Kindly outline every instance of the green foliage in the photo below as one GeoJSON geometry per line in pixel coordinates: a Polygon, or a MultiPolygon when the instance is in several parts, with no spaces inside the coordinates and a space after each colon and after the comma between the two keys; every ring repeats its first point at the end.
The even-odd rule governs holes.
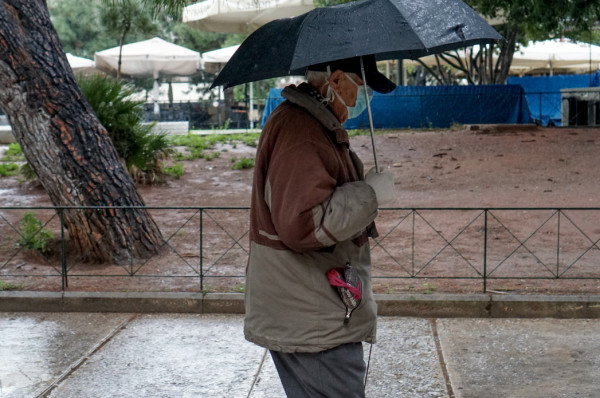
{"type": "Polygon", "coordinates": [[[29,163],[26,163],[21,166],[20,171],[21,175],[24,177],[26,181],[28,181],[32,182],[37,180],[37,176],[36,174],[31,167],[29,163]]]}
{"type": "Polygon", "coordinates": [[[171,143],[165,134],[151,134],[152,125],[142,124],[143,110],[141,106],[142,102],[131,100],[130,96],[134,91],[132,87],[105,76],[96,75],[94,76],[81,76],[79,82],[86,98],[94,110],[101,123],[106,129],[119,155],[125,162],[127,168],[137,182],[153,182],[159,181],[164,174],[161,161],[171,153],[171,143]]]}
{"type": "MultiPolygon", "coordinates": [[[[187,0],[142,0],[142,4],[150,11],[152,16],[155,17],[161,13],[166,13],[174,17],[180,15],[182,8],[190,2],[187,0]]],[[[126,3],[130,0],[102,0],[105,5],[114,7],[118,8],[124,3],[126,3]]]]}
{"type": "Polygon", "coordinates": [[[104,49],[115,46],[119,43],[109,36],[102,27],[100,23],[100,10],[101,2],[98,0],[49,0],[48,7],[53,25],[55,28],[65,51],[81,56],[92,58],[95,52],[104,49]]]}
{"type": "Polygon", "coordinates": [[[476,0],[467,0],[466,2],[483,15],[492,18],[500,17],[505,19],[508,25],[518,26],[525,39],[546,39],[551,36],[559,37],[567,31],[589,31],[596,21],[600,19],[600,8],[596,2],[583,0],[476,0]]]}
{"type": "Polygon", "coordinates": [[[202,153],[206,150],[214,148],[218,144],[228,144],[235,145],[238,141],[249,146],[256,147],[261,133],[227,134],[196,135],[189,133],[186,135],[175,136],[170,138],[171,142],[174,146],[184,146],[189,150],[189,154],[176,153],[175,158],[178,160],[191,160],[201,158],[209,160],[219,155],[218,151],[210,155],[202,153]]]}
{"type": "Polygon", "coordinates": [[[26,212],[21,220],[20,229],[21,238],[20,245],[25,248],[35,250],[43,253],[47,252],[49,243],[53,238],[52,232],[43,228],[42,222],[36,218],[32,212],[26,212]]]}
{"type": "Polygon", "coordinates": [[[233,165],[232,163],[231,169],[236,170],[238,170],[250,168],[254,167],[255,162],[255,158],[250,158],[242,157],[239,161],[234,158],[232,159],[233,165]]]}
{"type": "Polygon", "coordinates": [[[13,163],[0,163],[0,176],[4,177],[13,176],[17,175],[19,172],[19,167],[17,164],[13,163]]]}
{"type": "Polygon", "coordinates": [[[172,166],[165,166],[164,169],[165,173],[175,178],[175,179],[179,179],[182,175],[184,170],[183,163],[179,163],[172,166]]]}
{"type": "Polygon", "coordinates": [[[4,152],[3,156],[3,160],[8,161],[25,161],[25,158],[18,143],[12,143],[8,145],[8,147],[4,152]]]}
{"type": "Polygon", "coordinates": [[[228,36],[227,34],[204,31],[192,27],[183,23],[176,23],[172,28],[173,33],[175,34],[178,40],[178,44],[191,49],[201,52],[211,51],[223,47],[224,42],[228,36]]]}
{"type": "Polygon", "coordinates": [[[209,161],[219,157],[220,155],[220,153],[218,152],[213,152],[210,154],[204,154],[203,157],[205,160],[209,161]]]}
{"type": "Polygon", "coordinates": [[[149,11],[140,0],[120,0],[100,9],[100,21],[106,32],[111,36],[117,39],[120,45],[126,44],[126,38],[128,34],[139,34],[145,36],[155,35],[158,31],[158,27],[149,11]]]}
{"type": "Polygon", "coordinates": [[[213,126],[212,125],[211,130],[225,130],[229,129],[230,123],[231,123],[231,119],[228,118],[222,125],[217,127],[213,126]]]}
{"type": "Polygon", "coordinates": [[[0,281],[0,291],[7,291],[18,290],[22,290],[24,289],[24,285],[22,284],[13,284],[7,283],[3,281],[0,281]]]}

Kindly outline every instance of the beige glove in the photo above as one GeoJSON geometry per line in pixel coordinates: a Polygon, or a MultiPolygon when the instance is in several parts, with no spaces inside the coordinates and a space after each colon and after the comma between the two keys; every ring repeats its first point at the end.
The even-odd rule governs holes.
{"type": "Polygon", "coordinates": [[[396,193],[393,174],[389,172],[383,172],[377,173],[374,166],[367,174],[365,177],[365,182],[372,187],[375,192],[378,204],[379,205],[391,204],[396,201],[396,193]]]}

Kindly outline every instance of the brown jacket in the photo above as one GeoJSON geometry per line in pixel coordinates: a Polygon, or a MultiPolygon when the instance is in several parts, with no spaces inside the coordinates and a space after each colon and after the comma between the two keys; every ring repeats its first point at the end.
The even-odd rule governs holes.
{"type": "Polygon", "coordinates": [[[374,191],[362,179],[362,163],[350,148],[348,135],[332,112],[313,96],[308,94],[312,86],[304,84],[298,87],[289,86],[281,93],[287,100],[273,111],[263,129],[257,151],[251,206],[250,256],[247,274],[245,335],[248,340],[273,350],[287,352],[318,352],[344,343],[375,340],[376,306],[372,296],[368,231],[377,214],[377,204],[374,191]],[[353,314],[348,325],[343,324],[345,308],[335,289],[329,285],[326,275],[328,269],[344,266],[348,261],[357,270],[362,280],[363,300],[353,314]]]}

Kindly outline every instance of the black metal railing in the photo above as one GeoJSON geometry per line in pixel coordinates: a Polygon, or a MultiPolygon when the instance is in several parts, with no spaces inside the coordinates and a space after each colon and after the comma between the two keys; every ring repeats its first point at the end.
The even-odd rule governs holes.
{"type": "MultiPolygon", "coordinates": [[[[373,282],[389,283],[401,280],[448,280],[475,281],[485,293],[491,281],[514,280],[581,280],[600,279],[600,208],[382,208],[379,213],[377,223],[379,236],[371,240],[373,282]]],[[[144,207],[154,218],[163,236],[163,241],[158,254],[147,259],[131,260],[125,263],[95,264],[69,240],[65,219],[74,211],[105,212],[109,207],[0,207],[0,281],[7,285],[36,290],[85,290],[140,291],[243,291],[248,249],[249,207],[144,207]],[[32,223],[27,213],[32,213],[36,222],[32,223]]],[[[110,207],[110,209],[126,211],[134,207],[110,207]]],[[[95,236],[96,244],[102,244],[103,236],[95,236]]]]}

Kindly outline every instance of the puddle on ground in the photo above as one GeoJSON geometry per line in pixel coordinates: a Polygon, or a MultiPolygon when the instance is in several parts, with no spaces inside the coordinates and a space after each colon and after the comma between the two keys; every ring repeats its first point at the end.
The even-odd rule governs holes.
{"type": "Polygon", "coordinates": [[[40,197],[25,195],[16,188],[0,188],[0,206],[12,206],[35,205],[38,198],[40,197]]]}

